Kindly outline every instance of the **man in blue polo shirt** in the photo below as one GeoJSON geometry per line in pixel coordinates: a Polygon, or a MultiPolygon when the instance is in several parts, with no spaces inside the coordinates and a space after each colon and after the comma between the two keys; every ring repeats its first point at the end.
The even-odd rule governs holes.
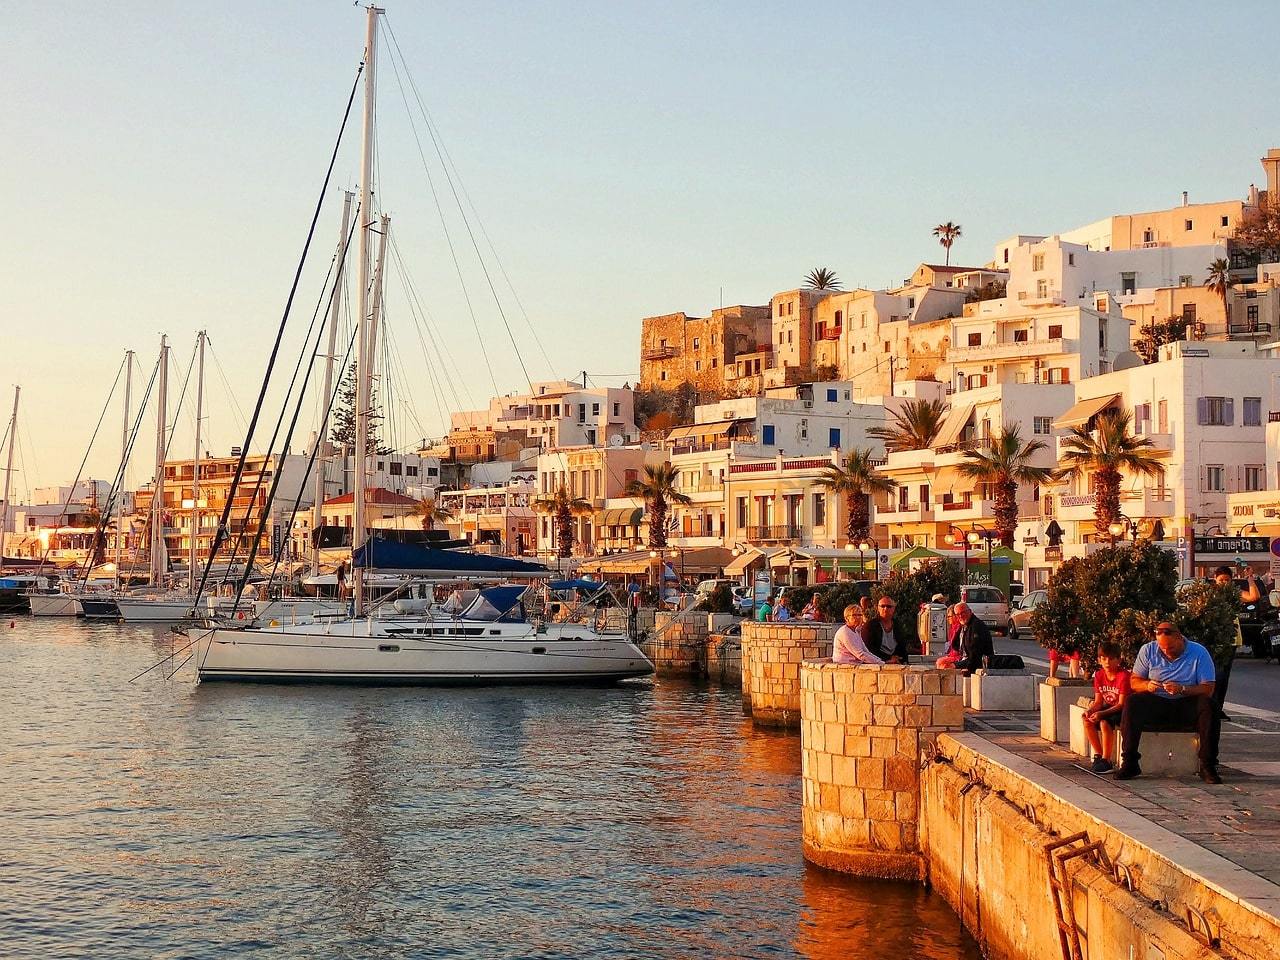
{"type": "Polygon", "coordinates": [[[1187,638],[1170,622],[1164,620],[1154,628],[1155,639],[1143,645],[1135,661],[1130,678],[1131,692],[1125,701],[1120,726],[1123,747],[1122,762],[1115,779],[1126,780],[1140,775],[1138,743],[1144,730],[1154,728],[1195,729],[1199,737],[1199,775],[1206,783],[1217,784],[1222,782],[1217,770],[1219,739],[1219,720],[1217,707],[1212,697],[1216,676],[1212,657],[1204,646],[1187,638]]]}

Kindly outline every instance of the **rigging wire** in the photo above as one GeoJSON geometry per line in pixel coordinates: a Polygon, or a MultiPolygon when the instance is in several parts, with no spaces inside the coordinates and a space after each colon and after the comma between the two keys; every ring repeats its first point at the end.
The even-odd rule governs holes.
{"type": "Polygon", "coordinates": [[[205,586],[215,557],[229,535],[227,527],[232,510],[233,500],[243,475],[245,464],[289,317],[328,189],[342,140],[346,129],[365,64],[362,59],[357,69],[343,117],[319,194],[268,361],[259,393],[228,493],[227,501],[223,508],[196,595],[197,599],[201,595],[205,586]]]}

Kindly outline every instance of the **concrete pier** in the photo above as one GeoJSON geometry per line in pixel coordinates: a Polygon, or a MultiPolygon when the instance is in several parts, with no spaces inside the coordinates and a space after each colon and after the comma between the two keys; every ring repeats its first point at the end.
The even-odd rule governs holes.
{"type": "Polygon", "coordinates": [[[802,705],[803,848],[806,859],[823,866],[867,877],[922,881],[927,873],[918,835],[921,751],[931,748],[940,733],[963,729],[963,713],[958,672],[922,666],[858,666],[815,660],[804,662],[801,673],[802,705]]]}
{"type": "Polygon", "coordinates": [[[784,623],[744,622],[742,629],[742,686],[744,709],[756,722],[763,725],[796,728],[801,722],[801,665],[805,660],[829,657],[837,624],[793,621],[784,623]]]}

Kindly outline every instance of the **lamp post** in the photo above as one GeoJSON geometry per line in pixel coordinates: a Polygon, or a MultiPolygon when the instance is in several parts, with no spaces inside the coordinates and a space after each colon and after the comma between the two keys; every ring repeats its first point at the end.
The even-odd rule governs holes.
{"type": "Polygon", "coordinates": [[[875,559],[875,575],[874,579],[879,583],[878,554],[878,542],[869,537],[864,539],[859,543],[858,547],[860,555],[860,561],[863,565],[864,573],[865,571],[865,562],[861,560],[863,553],[867,551],[872,552],[875,559]]]}
{"type": "Polygon", "coordinates": [[[994,584],[993,570],[992,545],[993,534],[984,525],[975,523],[972,530],[967,534],[967,542],[975,546],[984,539],[986,540],[988,584],[994,584]]]}
{"type": "Polygon", "coordinates": [[[1108,531],[1111,536],[1113,545],[1119,540],[1123,540],[1127,534],[1132,536],[1133,542],[1137,543],[1139,532],[1137,522],[1123,514],[1119,514],[1117,520],[1108,525],[1108,531]]]}
{"type": "Polygon", "coordinates": [[[1256,523],[1251,522],[1241,529],[1239,535],[1242,537],[1250,535],[1250,529],[1252,529],[1252,535],[1258,535],[1258,528],[1256,523]]]}
{"type": "Polygon", "coordinates": [[[664,603],[665,571],[663,561],[663,548],[650,549],[651,566],[654,567],[657,597],[657,605],[660,609],[664,603]]]}
{"type": "Polygon", "coordinates": [[[968,578],[967,560],[969,548],[969,544],[965,531],[953,524],[949,526],[948,531],[944,538],[947,543],[953,546],[958,542],[962,547],[963,552],[962,563],[962,577],[964,582],[967,582],[968,578]]]}

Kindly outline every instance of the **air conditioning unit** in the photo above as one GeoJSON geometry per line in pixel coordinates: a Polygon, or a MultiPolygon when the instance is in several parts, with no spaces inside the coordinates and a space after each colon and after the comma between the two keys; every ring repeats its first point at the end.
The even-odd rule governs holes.
{"type": "Polygon", "coordinates": [[[802,403],[804,409],[812,409],[813,405],[813,400],[803,400],[802,403]]]}

